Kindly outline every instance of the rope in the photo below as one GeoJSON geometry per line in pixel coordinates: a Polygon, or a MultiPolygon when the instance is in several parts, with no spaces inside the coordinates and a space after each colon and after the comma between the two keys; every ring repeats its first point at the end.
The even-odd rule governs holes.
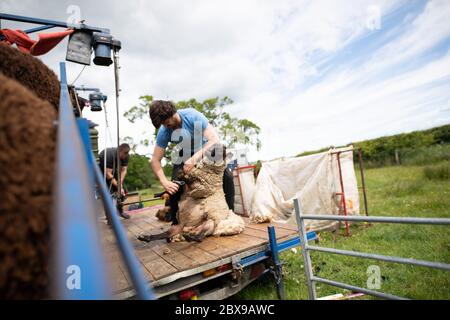
{"type": "Polygon", "coordinates": [[[85,64],[82,69],[79,73],[77,77],[75,79],[71,84],[71,86],[74,85],[75,81],[76,82],[83,72],[86,66],[85,64]]]}

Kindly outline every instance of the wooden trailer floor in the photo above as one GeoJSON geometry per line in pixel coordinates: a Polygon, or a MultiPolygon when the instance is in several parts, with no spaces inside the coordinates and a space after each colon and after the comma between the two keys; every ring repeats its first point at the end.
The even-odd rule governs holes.
{"type": "MultiPolygon", "coordinates": [[[[168,243],[164,240],[159,240],[148,243],[137,240],[137,236],[143,234],[155,234],[167,229],[170,224],[158,220],[155,215],[158,208],[146,208],[129,212],[132,218],[122,222],[127,231],[130,240],[135,249],[136,254],[143,267],[144,274],[154,287],[165,285],[182,278],[194,275],[235,260],[232,259],[245,257],[265,250],[268,243],[268,223],[260,224],[252,224],[246,219],[246,228],[244,232],[238,235],[222,237],[208,237],[200,243],[194,242],[182,242],[168,243]]],[[[118,298],[131,297],[134,293],[129,276],[122,260],[111,228],[107,226],[106,221],[102,220],[102,236],[108,262],[114,281],[114,291],[118,298]]],[[[298,235],[296,226],[284,224],[274,224],[278,241],[285,241],[298,235]]]]}

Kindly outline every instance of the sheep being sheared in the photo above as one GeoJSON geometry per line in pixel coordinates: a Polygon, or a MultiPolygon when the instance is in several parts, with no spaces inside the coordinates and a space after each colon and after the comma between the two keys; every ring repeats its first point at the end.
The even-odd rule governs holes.
{"type": "Polygon", "coordinates": [[[205,153],[205,157],[187,174],[183,173],[179,173],[179,179],[186,182],[179,204],[179,209],[177,214],[178,224],[170,227],[166,232],[155,235],[142,235],[138,239],[147,242],[160,239],[166,239],[169,241],[181,241],[185,240],[192,241],[202,241],[205,237],[210,235],[219,236],[234,235],[242,232],[245,228],[245,224],[242,218],[229,209],[225,199],[225,195],[223,189],[223,174],[226,164],[225,159],[225,147],[220,144],[215,144],[209,148],[205,153]]]}

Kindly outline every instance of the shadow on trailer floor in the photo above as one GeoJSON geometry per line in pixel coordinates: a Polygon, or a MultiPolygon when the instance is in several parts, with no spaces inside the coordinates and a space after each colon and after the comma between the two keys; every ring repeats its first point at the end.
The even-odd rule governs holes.
{"type": "MultiPolygon", "coordinates": [[[[164,239],[147,243],[137,240],[137,236],[144,233],[151,234],[159,233],[169,228],[170,224],[158,220],[155,216],[158,207],[151,207],[129,212],[132,218],[122,221],[140,263],[147,278],[154,288],[156,297],[159,298],[214,278],[221,275],[213,273],[206,277],[204,272],[239,260],[267,250],[267,246],[269,242],[267,228],[270,224],[275,226],[277,243],[298,237],[297,227],[293,225],[273,223],[253,224],[246,218],[246,228],[244,232],[238,235],[222,237],[208,237],[200,243],[194,242],[183,242],[167,243],[164,239]]],[[[103,242],[106,249],[106,254],[111,270],[116,298],[121,299],[132,298],[135,293],[117,248],[112,231],[107,225],[105,221],[101,221],[103,242]]]]}

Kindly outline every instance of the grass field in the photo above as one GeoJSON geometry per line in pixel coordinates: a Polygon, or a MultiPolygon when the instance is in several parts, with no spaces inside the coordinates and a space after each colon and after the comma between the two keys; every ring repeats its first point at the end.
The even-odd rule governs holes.
{"type": "MultiPolygon", "coordinates": [[[[450,160],[427,166],[394,166],[366,170],[366,181],[370,215],[385,216],[436,217],[450,217],[450,160]]],[[[450,299],[450,272],[434,269],[328,254],[312,252],[312,260],[314,275],[367,288],[367,268],[374,264],[380,268],[382,281],[380,291],[415,299],[450,299]]],[[[321,232],[319,245],[329,247],[410,258],[450,263],[450,227],[436,226],[381,224],[369,225],[360,224],[351,226],[351,237],[346,237],[330,232],[321,232]]],[[[297,253],[290,251],[282,253],[284,280],[287,299],[308,299],[301,251],[299,247],[297,253]]],[[[277,299],[273,278],[268,275],[248,286],[232,298],[238,299],[277,299]]],[[[321,284],[316,285],[318,297],[339,293],[345,293],[349,291],[321,284]]]]}
{"type": "MultiPolygon", "coordinates": [[[[158,186],[156,187],[154,187],[147,189],[140,190],[139,193],[141,200],[152,198],[154,197],[154,194],[158,193],[163,191],[163,188],[158,186]]],[[[144,203],[144,207],[154,206],[155,205],[164,204],[165,201],[163,200],[155,200],[157,201],[145,202],[144,203]]]]}

